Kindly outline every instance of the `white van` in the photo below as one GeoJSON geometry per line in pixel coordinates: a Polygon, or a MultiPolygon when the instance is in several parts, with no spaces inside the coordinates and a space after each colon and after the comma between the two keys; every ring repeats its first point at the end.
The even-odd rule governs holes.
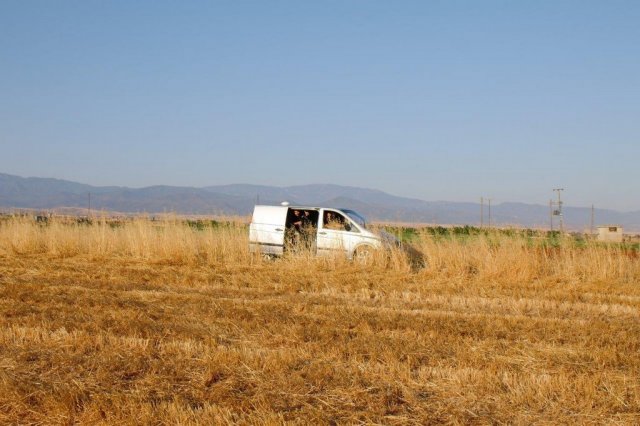
{"type": "Polygon", "coordinates": [[[290,206],[285,203],[280,206],[255,205],[254,211],[249,233],[249,245],[251,251],[269,255],[279,256],[302,246],[318,255],[325,255],[342,251],[350,259],[365,259],[370,258],[374,250],[392,245],[396,245],[411,250],[411,258],[417,256],[422,260],[422,255],[409,246],[403,245],[391,235],[385,233],[377,234],[368,229],[364,218],[354,210],[303,206],[290,206]]]}
{"type": "Polygon", "coordinates": [[[302,206],[273,206],[255,205],[253,217],[250,227],[249,242],[251,251],[274,255],[281,255],[290,250],[294,250],[294,245],[300,240],[305,240],[301,243],[319,255],[323,255],[337,251],[344,251],[348,259],[357,256],[369,256],[371,251],[383,246],[382,238],[367,229],[364,218],[352,210],[302,206]]]}

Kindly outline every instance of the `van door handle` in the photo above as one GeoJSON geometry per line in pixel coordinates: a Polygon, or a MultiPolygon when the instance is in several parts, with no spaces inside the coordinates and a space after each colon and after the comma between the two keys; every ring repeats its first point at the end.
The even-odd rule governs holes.
{"type": "Polygon", "coordinates": [[[326,235],[327,233],[323,231],[319,232],[320,235],[326,235]]]}
{"type": "Polygon", "coordinates": [[[276,228],[275,231],[282,232],[283,230],[284,229],[278,228],[276,228]]]}

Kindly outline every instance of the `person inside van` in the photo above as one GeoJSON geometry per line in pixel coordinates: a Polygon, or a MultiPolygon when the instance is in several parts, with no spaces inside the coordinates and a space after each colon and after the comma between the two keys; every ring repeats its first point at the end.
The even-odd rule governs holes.
{"type": "Polygon", "coordinates": [[[334,212],[329,211],[325,211],[323,221],[323,227],[327,229],[336,230],[345,230],[344,218],[340,215],[334,212]]]}
{"type": "Polygon", "coordinates": [[[291,224],[295,231],[300,232],[301,232],[303,225],[303,221],[304,217],[300,210],[295,209],[297,210],[293,210],[293,216],[291,224]]]}
{"type": "Polygon", "coordinates": [[[301,225],[302,229],[307,228],[314,225],[312,219],[311,220],[311,215],[309,210],[305,210],[302,212],[301,221],[301,225]]]}
{"type": "Polygon", "coordinates": [[[300,234],[302,243],[305,249],[312,249],[315,241],[317,229],[316,230],[317,215],[315,220],[312,219],[310,210],[304,210],[301,214],[301,219],[300,234]]]}
{"type": "Polygon", "coordinates": [[[300,236],[302,223],[301,218],[302,215],[299,209],[294,209],[289,211],[289,215],[288,215],[285,233],[285,244],[286,250],[296,251],[297,248],[300,242],[300,236]]]}

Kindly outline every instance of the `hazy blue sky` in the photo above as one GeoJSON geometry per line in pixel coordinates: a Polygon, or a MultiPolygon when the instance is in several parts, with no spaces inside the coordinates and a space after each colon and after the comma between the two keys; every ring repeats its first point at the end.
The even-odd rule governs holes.
{"type": "Polygon", "coordinates": [[[56,177],[100,185],[145,186],[155,184],[200,186],[228,183],[284,184],[331,183],[369,187],[429,200],[477,201],[481,195],[500,201],[548,202],[554,187],[564,186],[567,204],[604,206],[625,210],[640,209],[640,1],[289,1],[0,1],[0,172],[29,176],[56,177]]]}

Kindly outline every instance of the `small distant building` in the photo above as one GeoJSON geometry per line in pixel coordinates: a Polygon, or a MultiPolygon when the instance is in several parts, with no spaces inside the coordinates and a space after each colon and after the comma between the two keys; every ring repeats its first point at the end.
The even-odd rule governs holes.
{"type": "Polygon", "coordinates": [[[602,225],[597,227],[598,232],[597,237],[597,241],[608,242],[623,242],[623,227],[619,225],[602,225]]]}

